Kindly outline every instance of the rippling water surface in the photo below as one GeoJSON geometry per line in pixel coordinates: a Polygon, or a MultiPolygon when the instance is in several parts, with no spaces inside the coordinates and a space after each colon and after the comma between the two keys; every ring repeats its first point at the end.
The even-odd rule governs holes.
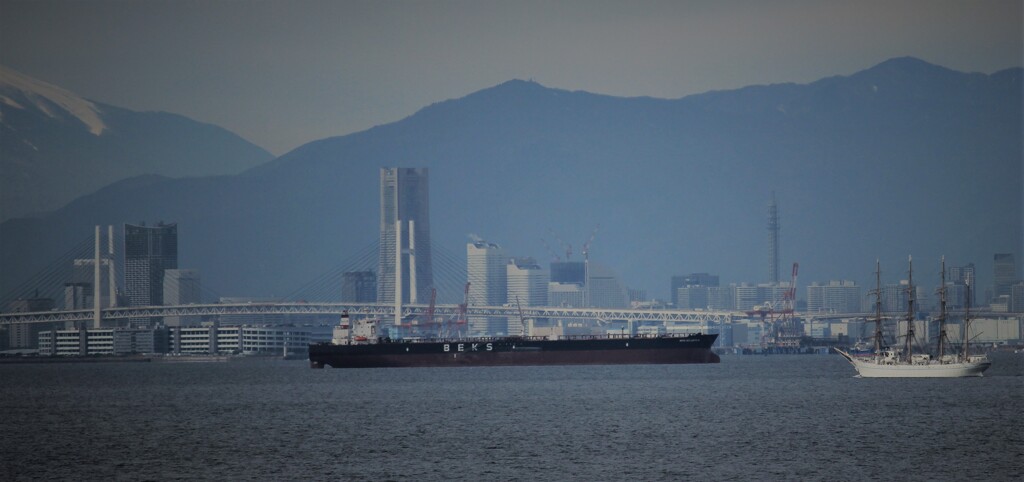
{"type": "Polygon", "coordinates": [[[215,363],[140,363],[0,365],[0,479],[148,480],[161,479],[370,480],[755,480],[1022,480],[1024,466],[1024,355],[1001,354],[986,377],[967,379],[859,379],[840,356],[727,356],[717,365],[566,367],[522,367],[311,370],[302,362],[266,361],[215,363]]]}

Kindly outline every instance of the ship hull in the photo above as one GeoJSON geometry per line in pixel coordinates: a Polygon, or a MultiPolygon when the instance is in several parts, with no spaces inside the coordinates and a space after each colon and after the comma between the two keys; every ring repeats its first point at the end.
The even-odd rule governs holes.
{"type": "Polygon", "coordinates": [[[670,337],[560,340],[531,340],[506,338],[356,345],[313,344],[309,348],[311,366],[315,368],[329,367],[338,368],[479,366],[580,365],[718,363],[721,359],[709,349],[718,335],[697,335],[686,337],[670,337]]]}
{"type": "Polygon", "coordinates": [[[971,362],[941,363],[934,361],[924,364],[911,364],[903,363],[893,364],[877,363],[872,359],[861,359],[839,351],[852,364],[861,378],[943,378],[982,377],[984,372],[992,365],[989,361],[971,362]]]}

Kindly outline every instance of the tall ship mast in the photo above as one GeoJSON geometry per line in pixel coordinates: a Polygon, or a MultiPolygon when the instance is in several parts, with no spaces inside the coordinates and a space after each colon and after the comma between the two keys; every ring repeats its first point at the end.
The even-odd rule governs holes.
{"type": "Polygon", "coordinates": [[[875,324],[874,337],[874,352],[876,355],[882,353],[883,349],[883,328],[882,324],[883,320],[882,315],[882,294],[880,280],[880,261],[876,258],[876,288],[872,293],[876,296],[875,307],[875,316],[874,320],[875,324]]]}
{"type": "Polygon", "coordinates": [[[913,354],[915,298],[912,271],[912,259],[908,258],[911,267],[908,279],[908,311],[905,317],[907,325],[904,335],[905,339],[901,349],[886,348],[882,342],[881,292],[879,264],[876,260],[876,280],[875,353],[867,357],[858,357],[840,349],[835,349],[856,368],[859,377],[867,378],[884,377],[909,378],[932,377],[958,377],[983,376],[983,372],[991,366],[991,362],[983,355],[970,355],[968,350],[969,338],[969,301],[964,320],[962,346],[962,352],[958,354],[949,354],[945,352],[944,344],[948,343],[946,328],[947,318],[945,276],[944,256],[942,262],[942,285],[939,290],[940,296],[939,333],[937,348],[937,356],[933,357],[927,353],[913,354]]]}

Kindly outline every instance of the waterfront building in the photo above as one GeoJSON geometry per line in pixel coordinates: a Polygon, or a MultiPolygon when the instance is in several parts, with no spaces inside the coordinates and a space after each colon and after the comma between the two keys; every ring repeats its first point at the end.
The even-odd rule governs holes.
{"type": "Polygon", "coordinates": [[[388,304],[395,303],[395,282],[396,250],[401,249],[402,303],[425,303],[433,286],[429,208],[429,177],[427,168],[381,168],[380,173],[381,212],[380,217],[380,246],[377,284],[377,302],[388,304]],[[401,221],[401,235],[399,240],[397,222],[401,221]]]}
{"type": "Polygon", "coordinates": [[[834,281],[825,284],[813,283],[807,287],[807,313],[856,313],[862,310],[862,299],[861,288],[853,281],[834,281]]]}
{"type": "Polygon", "coordinates": [[[105,355],[152,354],[168,353],[181,354],[265,354],[275,355],[305,350],[310,342],[309,329],[293,327],[236,326],[230,327],[206,326],[180,326],[166,328],[144,329],[118,328],[108,329],[56,330],[39,332],[40,355],[72,356],[105,355]]]}
{"type": "MultiPolygon", "coordinates": [[[[163,304],[169,306],[179,306],[202,303],[201,294],[201,282],[198,270],[190,269],[168,269],[164,271],[163,294],[163,304]]],[[[164,324],[168,326],[178,326],[191,322],[196,323],[201,319],[197,317],[184,317],[172,316],[164,318],[164,324]]]]}
{"type": "Polygon", "coordinates": [[[360,303],[375,303],[377,300],[377,278],[375,273],[371,270],[357,271],[344,272],[342,276],[341,302],[349,302],[360,303]]]}
{"type": "MultiPolygon", "coordinates": [[[[155,226],[148,227],[143,224],[138,225],[124,224],[125,292],[129,306],[156,306],[163,305],[163,292],[164,270],[178,268],[178,247],[177,224],[163,224],[162,222],[155,226]]],[[[130,325],[141,327],[148,326],[152,323],[159,323],[156,319],[139,318],[129,320],[130,325]]]]}
{"type": "MultiPolygon", "coordinates": [[[[476,240],[467,244],[467,271],[469,284],[468,304],[472,306],[503,306],[507,301],[508,289],[507,278],[509,258],[501,246],[481,240],[476,240]]],[[[470,317],[468,321],[471,332],[482,335],[495,335],[501,333],[507,333],[507,317],[470,317]]]]}
{"type": "Polygon", "coordinates": [[[169,339],[173,354],[282,354],[285,350],[294,351],[304,350],[308,346],[310,338],[308,330],[294,327],[264,327],[244,325],[228,327],[190,327],[170,328],[169,339]]]}

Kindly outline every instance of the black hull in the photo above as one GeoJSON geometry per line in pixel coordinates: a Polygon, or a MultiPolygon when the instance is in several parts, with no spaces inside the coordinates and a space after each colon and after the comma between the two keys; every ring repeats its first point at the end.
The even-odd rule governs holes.
{"type": "Polygon", "coordinates": [[[721,359],[709,349],[718,335],[691,335],[684,337],[593,338],[560,340],[533,340],[521,338],[489,338],[427,342],[405,342],[351,345],[314,344],[309,347],[309,357],[312,368],[322,368],[328,366],[336,368],[409,367],[571,365],[661,364],[718,363],[721,359]]]}

